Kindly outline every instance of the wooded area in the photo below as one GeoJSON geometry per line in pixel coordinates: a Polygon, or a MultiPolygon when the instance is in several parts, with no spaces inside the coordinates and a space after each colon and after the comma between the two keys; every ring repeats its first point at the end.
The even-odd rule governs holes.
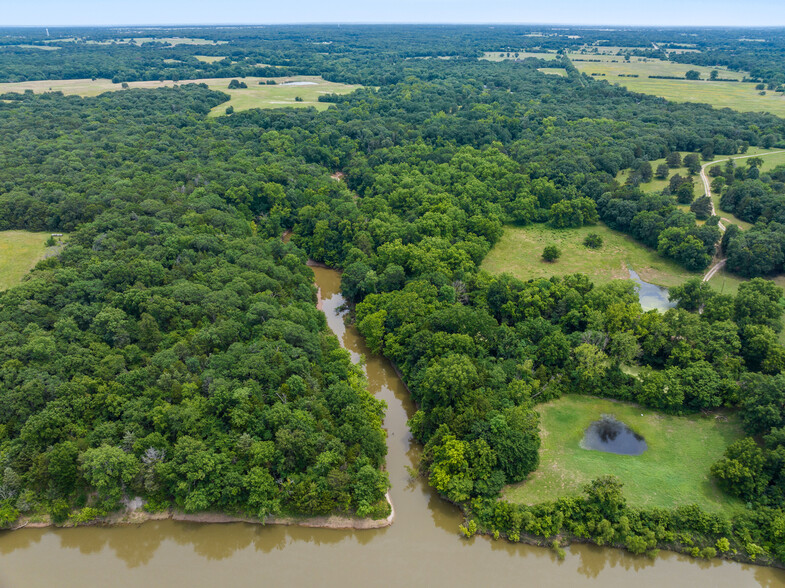
{"type": "MultiPolygon", "coordinates": [[[[779,145],[785,135],[784,119],[667,101],[588,79],[565,60],[566,78],[541,74],[542,60],[486,62],[472,58],[466,43],[500,49],[503,40],[471,28],[451,42],[441,30],[415,29],[402,36],[370,28],[366,47],[355,48],[347,38],[319,48],[282,26],[263,43],[279,37],[280,47],[253,55],[292,72],[366,86],[348,95],[324,95],[330,109],[251,110],[208,120],[206,114],[228,96],[191,83],[157,90],[123,90],[88,99],[52,93],[3,94],[0,114],[0,228],[69,232],[70,241],[61,255],[42,262],[23,284],[0,294],[0,464],[3,468],[1,524],[9,527],[20,513],[44,510],[61,522],[78,508],[85,518],[117,508],[126,493],[144,496],[150,508],[216,509],[253,515],[342,513],[387,517],[383,406],[368,394],[361,372],[328,332],[316,302],[307,257],[344,270],[342,287],[369,347],[396,362],[419,408],[409,427],[425,448],[422,468],[436,491],[465,509],[474,528],[516,539],[564,534],[643,553],[664,546],[707,558],[720,553],[766,562],[785,561],[785,352],[776,338],[782,329],[783,291],[761,276],[782,272],[785,254],[783,170],[721,167],[723,208],[757,225],[745,233],[732,227],[722,236],[716,216],[701,224],[677,205],[686,198],[678,185],[655,195],[615,180],[621,169],[651,176],[651,161],[688,151],[696,162],[762,145],[779,145]],[[504,484],[521,481],[538,466],[539,434],[535,405],[571,392],[634,401],[675,415],[726,408],[739,409],[749,436],[730,447],[713,469],[719,485],[752,506],[733,520],[688,506],[670,510],[630,508],[616,480],[598,479],[580,496],[534,506],[512,505],[497,498],[504,484]],[[720,239],[731,270],[752,278],[733,296],[718,294],[697,278],[670,292],[680,305],[666,313],[643,312],[629,280],[597,286],[580,274],[527,281],[480,271],[480,263],[502,234],[503,224],[547,223],[555,229],[606,222],[693,271],[707,269],[720,239]],[[463,59],[419,59],[425,38],[435,53],[463,59]],[[623,371],[626,364],[643,367],[636,377],[623,371]]],[[[44,56],[5,47],[4,78],[112,76],[120,81],[161,74],[146,54],[173,57],[193,49],[74,44],[44,56]]],[[[184,78],[274,74],[247,65],[250,38],[217,49],[241,57],[239,64],[174,65],[173,72],[184,78]]]]}

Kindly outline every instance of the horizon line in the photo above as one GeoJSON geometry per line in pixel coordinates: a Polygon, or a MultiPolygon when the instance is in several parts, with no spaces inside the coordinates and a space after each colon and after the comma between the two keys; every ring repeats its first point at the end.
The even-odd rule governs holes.
{"type": "Polygon", "coordinates": [[[207,23],[154,23],[140,24],[136,23],[72,24],[18,24],[0,25],[0,29],[71,28],[120,28],[127,27],[150,28],[184,28],[193,27],[216,28],[220,27],[235,28],[252,28],[282,26],[340,26],[345,25],[358,26],[461,26],[514,27],[518,26],[541,27],[581,27],[593,29],[609,27],[624,27],[646,29],[660,28],[683,29],[761,29],[770,30],[785,29],[785,24],[775,25],[719,25],[661,24],[603,23],[599,24],[552,22],[475,22],[423,21],[314,21],[310,22],[282,21],[280,22],[254,23],[229,23],[225,22],[207,23]]]}

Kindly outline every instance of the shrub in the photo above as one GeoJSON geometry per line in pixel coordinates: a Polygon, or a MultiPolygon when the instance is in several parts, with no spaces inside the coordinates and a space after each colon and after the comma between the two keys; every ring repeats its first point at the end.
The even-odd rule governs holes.
{"type": "Polygon", "coordinates": [[[545,247],[542,254],[542,258],[547,262],[555,262],[561,255],[561,251],[554,245],[550,245],[545,247]]]}
{"type": "Polygon", "coordinates": [[[583,242],[585,246],[591,248],[595,249],[599,248],[603,245],[603,241],[602,237],[598,234],[594,233],[589,233],[586,237],[583,242]]]}

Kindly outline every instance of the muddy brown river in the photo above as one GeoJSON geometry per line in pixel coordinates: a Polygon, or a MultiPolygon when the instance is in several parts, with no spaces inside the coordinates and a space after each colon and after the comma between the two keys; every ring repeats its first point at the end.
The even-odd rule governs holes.
{"type": "Polygon", "coordinates": [[[148,588],[162,586],[461,586],[494,584],[532,586],[673,587],[724,586],[785,586],[785,571],[718,561],[701,562],[665,551],[655,560],[629,555],[622,551],[581,545],[568,548],[566,558],[560,562],[550,550],[478,537],[466,541],[458,535],[459,512],[436,496],[422,480],[412,480],[404,467],[414,465],[420,451],[410,438],[405,422],[414,409],[404,387],[387,360],[369,354],[356,330],[345,327],[336,310],[342,303],[337,272],[314,267],[329,324],[355,359],[367,357],[366,371],[372,392],[387,402],[388,462],[396,517],[393,526],[379,530],[351,531],[242,524],[201,524],[166,521],[110,528],[36,529],[0,533],[0,585],[4,588],[127,586],[148,588]]]}

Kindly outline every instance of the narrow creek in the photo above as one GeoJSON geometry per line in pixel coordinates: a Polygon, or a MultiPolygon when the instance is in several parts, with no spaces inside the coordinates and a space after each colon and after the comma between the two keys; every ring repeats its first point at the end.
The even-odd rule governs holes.
{"type": "Polygon", "coordinates": [[[389,450],[387,461],[396,516],[393,526],[379,530],[353,531],[242,524],[203,524],[162,521],[133,526],[62,529],[29,529],[0,533],[0,588],[123,586],[269,586],[276,585],[359,586],[458,586],[519,583],[531,586],[674,586],[785,586],[784,571],[720,561],[701,562],[665,551],[655,560],[632,556],[618,550],[579,545],[568,548],[566,558],[560,562],[550,550],[478,537],[466,541],[458,535],[460,512],[434,494],[423,480],[412,480],[404,467],[415,465],[420,449],[412,441],[405,423],[414,410],[407,391],[387,360],[370,354],[354,327],[346,327],[337,311],[342,304],[339,273],[323,268],[314,268],[329,325],[356,361],[364,354],[370,390],[389,404],[385,421],[389,450]]]}

